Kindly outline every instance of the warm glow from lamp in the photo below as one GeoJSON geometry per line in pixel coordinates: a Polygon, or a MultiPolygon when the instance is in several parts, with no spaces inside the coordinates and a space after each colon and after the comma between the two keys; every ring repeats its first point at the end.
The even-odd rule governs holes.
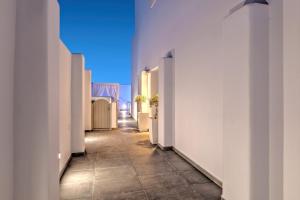
{"type": "Polygon", "coordinates": [[[151,74],[145,71],[143,71],[141,75],[141,95],[146,97],[146,102],[143,102],[142,105],[142,112],[145,113],[149,112],[149,97],[150,99],[149,92],[150,92],[149,89],[149,84],[150,86],[149,82],[150,78],[149,80],[151,74]]]}

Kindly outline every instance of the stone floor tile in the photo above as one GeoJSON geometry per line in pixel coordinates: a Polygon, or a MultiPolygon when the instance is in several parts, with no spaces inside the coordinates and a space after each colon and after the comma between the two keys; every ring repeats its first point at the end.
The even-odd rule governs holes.
{"type": "Polygon", "coordinates": [[[100,159],[95,162],[95,168],[109,168],[114,167],[127,166],[131,164],[131,160],[130,162],[129,158],[119,157],[118,158],[104,159],[100,159]]]}
{"type": "Polygon", "coordinates": [[[139,176],[139,179],[144,189],[145,187],[146,189],[153,188],[162,188],[171,189],[176,186],[182,186],[186,187],[188,186],[188,182],[179,175],[174,172],[171,172],[171,173],[156,175],[139,176]]]}
{"type": "Polygon", "coordinates": [[[189,171],[185,171],[179,172],[180,174],[181,175],[187,180],[189,184],[198,184],[207,183],[211,182],[207,177],[198,171],[196,170],[191,170],[189,171]]]}
{"type": "Polygon", "coordinates": [[[94,188],[94,199],[100,198],[105,195],[117,194],[122,193],[133,192],[142,191],[142,187],[137,177],[124,177],[120,179],[107,179],[98,181],[95,181],[94,188]]]}
{"type": "Polygon", "coordinates": [[[139,176],[147,175],[164,174],[169,173],[173,171],[173,168],[166,162],[160,162],[158,163],[137,164],[133,164],[134,168],[135,166],[136,171],[139,176]]]}
{"type": "Polygon", "coordinates": [[[63,184],[60,188],[60,199],[63,200],[84,199],[87,199],[92,198],[92,194],[93,184],[92,182],[81,182],[81,183],[63,184]]]}
{"type": "Polygon", "coordinates": [[[115,194],[103,194],[99,196],[101,197],[95,197],[94,200],[148,200],[145,192],[143,191],[138,191],[136,192],[130,192],[115,194]]]}
{"type": "Polygon", "coordinates": [[[220,199],[222,192],[221,188],[219,187],[215,184],[211,182],[209,183],[199,184],[195,184],[191,185],[191,189],[192,188],[194,193],[202,196],[206,199],[212,200],[215,199],[220,199]]]}
{"type": "Polygon", "coordinates": [[[96,168],[95,171],[95,178],[96,180],[113,179],[121,179],[125,177],[132,177],[136,176],[136,172],[134,168],[131,166],[121,166],[119,167],[103,168],[96,168]]]}
{"type": "Polygon", "coordinates": [[[62,184],[69,184],[85,182],[92,182],[94,180],[95,176],[94,170],[90,170],[76,171],[70,171],[68,170],[64,175],[62,178],[61,183],[62,184]]]}
{"type": "Polygon", "coordinates": [[[194,170],[195,168],[185,161],[183,160],[179,160],[173,161],[175,160],[170,160],[168,161],[172,167],[174,167],[175,170],[179,171],[194,170]]]}
{"type": "Polygon", "coordinates": [[[90,170],[94,169],[94,161],[86,160],[77,160],[75,159],[70,162],[68,170],[71,171],[77,171],[90,170]]]}

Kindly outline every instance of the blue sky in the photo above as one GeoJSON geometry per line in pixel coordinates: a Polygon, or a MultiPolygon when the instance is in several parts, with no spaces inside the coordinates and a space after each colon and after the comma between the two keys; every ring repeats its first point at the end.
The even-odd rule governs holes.
{"type": "Polygon", "coordinates": [[[59,0],[61,12],[61,38],[73,54],[74,53],[83,53],[85,56],[87,68],[92,69],[93,78],[93,82],[106,82],[113,83],[130,84],[131,80],[131,51],[132,39],[134,31],[134,0],[59,0]]]}

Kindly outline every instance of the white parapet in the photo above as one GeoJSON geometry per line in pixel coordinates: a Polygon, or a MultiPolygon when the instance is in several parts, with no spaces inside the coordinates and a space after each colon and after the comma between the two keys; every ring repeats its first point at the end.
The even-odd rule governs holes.
{"type": "Polygon", "coordinates": [[[163,58],[161,66],[159,69],[159,79],[158,77],[159,82],[158,86],[159,96],[158,123],[158,142],[161,146],[166,147],[170,147],[174,145],[174,86],[174,58],[163,58]]]}
{"type": "Polygon", "coordinates": [[[85,132],[84,128],[85,122],[84,116],[85,104],[84,105],[85,97],[84,93],[85,94],[84,90],[85,82],[84,83],[85,71],[84,67],[85,65],[84,56],[81,54],[72,54],[71,81],[71,128],[71,147],[72,153],[83,153],[85,150],[84,136],[85,132]]]}
{"type": "Polygon", "coordinates": [[[60,146],[59,150],[60,156],[60,174],[63,171],[71,155],[71,58],[71,54],[67,47],[61,41],[59,50],[60,54],[60,63],[59,70],[60,68],[59,81],[59,92],[60,96],[59,109],[59,142],[60,146]]]}
{"type": "Polygon", "coordinates": [[[85,130],[88,131],[92,130],[92,95],[91,84],[92,74],[91,70],[85,70],[85,130]]]}

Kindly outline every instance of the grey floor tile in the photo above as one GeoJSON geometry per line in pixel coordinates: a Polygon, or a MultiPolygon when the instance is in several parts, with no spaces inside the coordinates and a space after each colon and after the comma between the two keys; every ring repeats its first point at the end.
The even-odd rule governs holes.
{"type": "Polygon", "coordinates": [[[132,177],[136,176],[136,173],[133,167],[131,166],[122,166],[118,167],[106,168],[100,169],[102,168],[96,168],[95,171],[95,178],[96,180],[113,179],[121,179],[124,177],[132,177]]]}
{"type": "Polygon", "coordinates": [[[198,184],[207,183],[211,182],[206,176],[196,170],[192,170],[188,171],[185,171],[179,172],[180,174],[181,175],[187,180],[189,184],[198,184]]]}
{"type": "Polygon", "coordinates": [[[63,184],[60,188],[60,199],[63,200],[84,199],[87,199],[92,198],[92,191],[93,183],[91,182],[81,182],[81,183],[63,184]]]}
{"type": "Polygon", "coordinates": [[[82,171],[67,171],[64,175],[61,181],[61,185],[65,184],[69,184],[85,182],[92,182],[94,180],[95,176],[94,170],[86,170],[82,171]]]}
{"type": "Polygon", "coordinates": [[[185,161],[183,160],[179,160],[173,161],[175,160],[169,160],[170,165],[173,167],[174,167],[175,170],[180,171],[194,170],[195,168],[185,161]]]}
{"type": "Polygon", "coordinates": [[[109,179],[98,181],[95,182],[94,187],[94,198],[100,198],[105,195],[117,194],[122,193],[133,192],[142,191],[142,187],[137,177],[124,177],[121,179],[109,179]]]}
{"type": "Polygon", "coordinates": [[[211,182],[212,183],[196,184],[191,185],[192,188],[194,193],[197,195],[201,195],[202,196],[206,199],[212,200],[216,199],[220,199],[222,192],[221,188],[219,187],[215,184],[211,182]]]}
{"type": "Polygon", "coordinates": [[[166,162],[159,162],[157,163],[139,164],[134,164],[134,166],[136,170],[138,175],[140,176],[147,175],[164,174],[169,173],[173,171],[173,168],[166,162]]]}
{"type": "Polygon", "coordinates": [[[188,182],[179,175],[173,172],[170,173],[157,175],[140,176],[139,179],[140,180],[143,187],[144,188],[148,189],[151,188],[162,188],[171,189],[177,186],[187,187],[188,186],[188,182]]]}
{"type": "Polygon", "coordinates": [[[70,163],[68,170],[73,171],[75,171],[90,170],[94,169],[94,161],[92,160],[87,160],[89,159],[83,160],[79,160],[79,159],[77,160],[72,160],[70,163]]]}
{"type": "Polygon", "coordinates": [[[153,164],[163,162],[165,161],[163,156],[162,156],[158,154],[149,154],[151,155],[143,156],[138,156],[130,157],[131,162],[135,165],[142,164],[153,164]]]}
{"type": "Polygon", "coordinates": [[[149,200],[205,200],[202,196],[196,197],[191,188],[184,186],[177,186],[170,189],[171,188],[158,188],[146,189],[147,197],[148,195],[149,200]]]}
{"type": "Polygon", "coordinates": [[[139,191],[135,192],[128,192],[116,194],[103,194],[99,196],[101,197],[95,197],[94,200],[147,200],[147,197],[145,192],[143,191],[139,191]]]}
{"type": "Polygon", "coordinates": [[[114,167],[127,166],[131,164],[130,160],[128,159],[130,158],[119,157],[118,158],[104,159],[100,159],[95,162],[95,168],[109,168],[114,167]]]}

